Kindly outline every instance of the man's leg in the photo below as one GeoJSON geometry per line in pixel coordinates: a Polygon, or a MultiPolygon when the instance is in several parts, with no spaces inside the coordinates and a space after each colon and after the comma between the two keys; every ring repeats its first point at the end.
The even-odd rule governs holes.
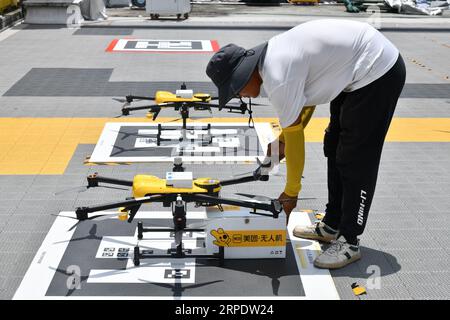
{"type": "Polygon", "coordinates": [[[325,242],[329,242],[336,239],[338,233],[337,228],[342,215],[341,205],[342,193],[342,187],[336,165],[336,150],[339,137],[339,115],[340,105],[344,98],[345,94],[343,93],[333,100],[330,105],[331,113],[330,123],[325,131],[324,144],[324,152],[326,157],[328,157],[328,201],[325,218],[321,221],[311,226],[296,226],[293,231],[294,236],[301,238],[317,240],[325,242]]]}
{"type": "Polygon", "coordinates": [[[328,249],[315,259],[314,263],[315,267],[333,269],[340,268],[360,259],[361,255],[357,237],[363,233],[367,220],[368,214],[374,193],[383,143],[393,115],[398,98],[402,90],[405,80],[405,67],[402,59],[400,56],[398,61],[384,76],[365,87],[347,94],[341,108],[340,122],[341,132],[336,153],[336,165],[342,181],[342,215],[339,230],[340,234],[337,240],[328,249]]]}
{"type": "Polygon", "coordinates": [[[336,163],[336,153],[341,130],[340,125],[340,112],[343,102],[345,101],[346,93],[342,93],[330,103],[330,122],[325,132],[324,141],[324,154],[327,159],[327,174],[328,196],[328,202],[326,206],[326,214],[323,220],[325,224],[335,230],[338,229],[341,221],[342,213],[342,181],[336,163]]]}
{"type": "Polygon", "coordinates": [[[340,124],[342,128],[337,150],[337,166],[342,180],[343,190],[342,210],[343,214],[340,225],[340,232],[349,243],[356,245],[358,236],[363,233],[374,194],[383,144],[399,97],[405,81],[405,69],[403,61],[400,56],[398,62],[384,76],[365,87],[348,94],[342,106],[340,124]]]}
{"type": "Polygon", "coordinates": [[[328,180],[329,200],[326,209],[326,215],[322,222],[317,223],[311,226],[296,226],[293,231],[294,235],[301,238],[312,239],[325,242],[329,242],[336,239],[338,233],[337,229],[339,225],[342,214],[341,205],[342,201],[342,186],[338,171],[336,167],[336,150],[339,138],[340,128],[339,119],[340,107],[345,97],[345,93],[344,92],[332,101],[330,105],[331,116],[329,125],[325,132],[324,143],[324,151],[325,155],[328,159],[328,180]]]}

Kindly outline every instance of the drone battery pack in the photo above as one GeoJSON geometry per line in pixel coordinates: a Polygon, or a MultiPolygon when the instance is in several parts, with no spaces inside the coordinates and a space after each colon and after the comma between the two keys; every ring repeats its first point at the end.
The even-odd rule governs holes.
{"type": "Polygon", "coordinates": [[[192,99],[193,97],[193,90],[176,90],[176,97],[181,98],[188,99],[192,99]]]}
{"type": "Polygon", "coordinates": [[[193,184],[193,177],[192,172],[167,172],[166,175],[166,186],[169,186],[175,188],[192,188],[193,184]]]}

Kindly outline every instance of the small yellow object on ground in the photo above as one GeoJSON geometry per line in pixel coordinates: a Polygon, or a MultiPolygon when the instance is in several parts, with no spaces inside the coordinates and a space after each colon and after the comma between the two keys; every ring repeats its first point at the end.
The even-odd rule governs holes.
{"type": "Polygon", "coordinates": [[[354,294],[357,296],[358,296],[362,295],[367,294],[366,290],[365,288],[360,286],[356,283],[353,283],[351,286],[354,294]]]}

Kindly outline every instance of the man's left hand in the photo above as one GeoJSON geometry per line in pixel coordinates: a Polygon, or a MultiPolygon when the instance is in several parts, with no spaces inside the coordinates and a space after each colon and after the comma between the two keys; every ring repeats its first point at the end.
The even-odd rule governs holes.
{"type": "Polygon", "coordinates": [[[279,197],[278,199],[281,203],[283,207],[284,212],[285,212],[287,217],[287,221],[289,220],[289,216],[293,210],[297,205],[297,199],[298,195],[294,197],[292,197],[283,192],[279,197]]]}

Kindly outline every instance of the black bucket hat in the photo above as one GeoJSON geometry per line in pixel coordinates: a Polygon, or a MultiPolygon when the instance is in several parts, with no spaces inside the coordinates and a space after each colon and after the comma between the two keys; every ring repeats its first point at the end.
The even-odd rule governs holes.
{"type": "Polygon", "coordinates": [[[223,107],[243,89],[250,79],[259,61],[260,57],[264,54],[267,47],[267,42],[248,50],[234,44],[229,44],[221,48],[210,60],[206,68],[206,72],[218,89],[219,95],[219,106],[223,107]]]}

